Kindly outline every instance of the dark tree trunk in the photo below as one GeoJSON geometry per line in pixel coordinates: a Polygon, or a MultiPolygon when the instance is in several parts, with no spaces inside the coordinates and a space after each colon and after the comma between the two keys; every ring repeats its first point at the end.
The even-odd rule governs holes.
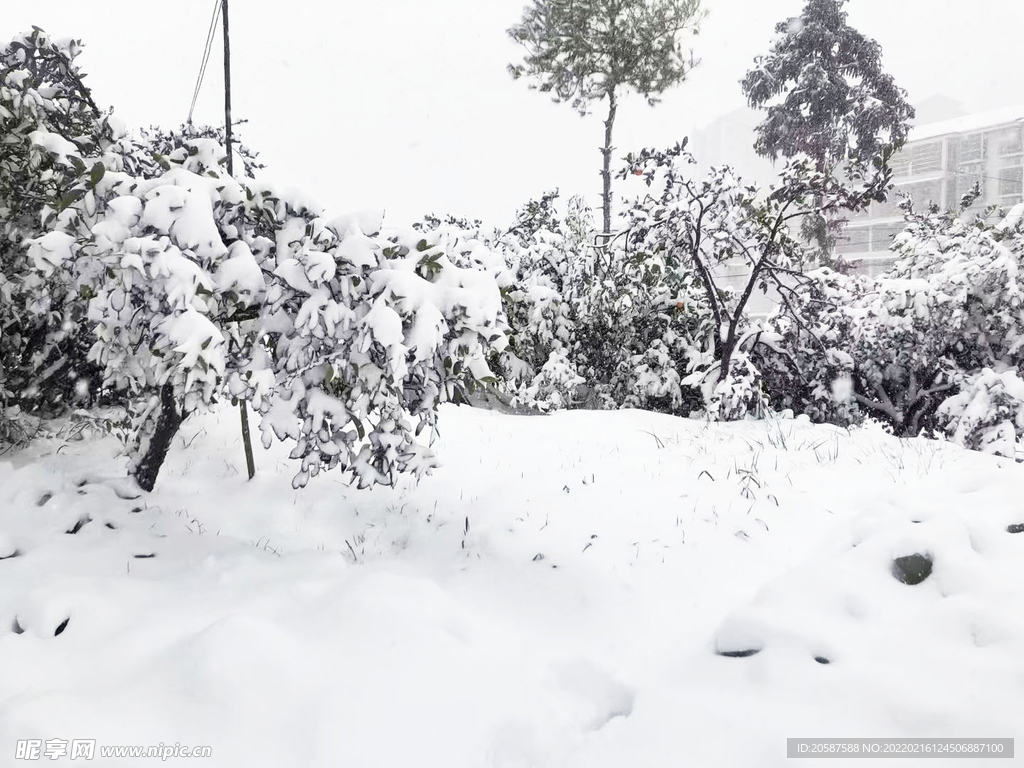
{"type": "MultiPolygon", "coordinates": [[[[835,258],[829,236],[829,227],[827,218],[820,212],[824,204],[824,200],[821,194],[815,194],[814,199],[815,212],[810,225],[807,229],[806,233],[811,244],[817,246],[817,261],[819,266],[834,267],[835,263],[835,258]]],[[[825,174],[829,172],[829,167],[827,162],[823,157],[816,160],[816,169],[818,173],[825,174]]]]}
{"type": "Polygon", "coordinates": [[[605,122],[605,141],[602,149],[603,159],[603,168],[602,172],[603,186],[602,200],[603,214],[603,232],[606,236],[606,241],[610,238],[612,213],[612,185],[611,162],[613,149],[612,144],[613,128],[617,110],[617,100],[614,88],[608,92],[609,102],[608,116],[605,122]]]}
{"type": "Polygon", "coordinates": [[[140,460],[133,473],[138,486],[148,492],[153,490],[158,475],[172,442],[187,414],[179,413],[171,384],[164,384],[160,391],[161,406],[155,431],[145,454],[140,460]]]}

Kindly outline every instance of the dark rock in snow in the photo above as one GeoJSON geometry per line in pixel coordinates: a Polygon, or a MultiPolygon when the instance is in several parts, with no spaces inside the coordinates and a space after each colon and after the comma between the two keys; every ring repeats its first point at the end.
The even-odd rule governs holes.
{"type": "Polygon", "coordinates": [[[762,648],[756,648],[752,649],[732,650],[717,650],[716,654],[720,656],[732,658],[743,658],[755,655],[761,652],[762,648]]]}
{"type": "Polygon", "coordinates": [[[921,583],[929,577],[932,571],[932,558],[926,554],[916,553],[911,555],[896,558],[892,565],[892,575],[903,584],[914,585],[921,583]]]}
{"type": "Polygon", "coordinates": [[[1012,524],[1007,527],[1007,532],[1016,534],[1017,533],[1024,533],[1024,523],[1019,523],[1015,524],[1012,524]]]}

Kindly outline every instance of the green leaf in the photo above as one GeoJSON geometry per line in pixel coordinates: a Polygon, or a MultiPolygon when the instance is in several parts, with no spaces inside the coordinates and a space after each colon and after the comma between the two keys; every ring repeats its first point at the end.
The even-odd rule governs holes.
{"type": "Polygon", "coordinates": [[[90,174],[90,182],[93,189],[104,176],[106,171],[105,167],[101,162],[97,162],[92,167],[90,174]]]}

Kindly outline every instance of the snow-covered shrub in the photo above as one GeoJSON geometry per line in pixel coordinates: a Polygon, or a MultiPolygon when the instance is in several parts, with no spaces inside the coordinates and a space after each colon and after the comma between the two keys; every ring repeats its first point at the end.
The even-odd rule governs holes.
{"type": "Polygon", "coordinates": [[[867,279],[847,276],[829,269],[820,269],[805,273],[804,278],[785,294],[784,300],[768,319],[766,332],[758,349],[758,362],[769,407],[778,411],[787,409],[808,415],[814,422],[825,422],[847,426],[861,421],[864,415],[856,400],[853,376],[854,359],[847,349],[853,345],[853,315],[839,311],[844,301],[852,302],[867,279]]]}
{"type": "Polygon", "coordinates": [[[360,486],[392,482],[398,472],[424,473],[432,464],[431,454],[415,440],[415,434],[433,425],[438,402],[460,402],[478,383],[495,380],[486,359],[504,345],[506,327],[498,285],[486,271],[456,266],[451,256],[460,251],[460,240],[447,231],[425,234],[413,231],[388,237],[364,231],[354,222],[341,232],[318,218],[291,215],[281,203],[277,246],[262,268],[274,276],[268,289],[262,332],[269,339],[267,360],[254,362],[253,396],[263,416],[264,443],[275,437],[297,441],[291,456],[303,462],[294,483],[301,485],[321,470],[338,466],[352,472],[360,486]],[[275,389],[268,393],[259,383],[272,370],[275,389]]]}
{"type": "Polygon", "coordinates": [[[569,200],[565,217],[559,219],[554,208],[556,193],[549,193],[537,201],[532,201],[520,211],[515,224],[494,245],[505,257],[512,283],[504,288],[505,309],[512,329],[508,346],[498,362],[508,390],[518,404],[545,410],[566,407],[572,400],[564,386],[554,381],[569,382],[576,374],[552,377],[554,371],[575,370],[577,361],[573,351],[579,317],[579,298],[586,282],[592,255],[591,239],[593,230],[589,211],[577,197],[569,200]],[[550,361],[551,366],[543,381],[534,386],[534,378],[540,375],[550,361]],[[556,396],[549,400],[546,393],[556,396]]]}
{"type": "Polygon", "coordinates": [[[24,245],[43,231],[45,210],[66,208],[83,194],[81,180],[103,172],[99,157],[111,140],[110,120],[96,106],[75,61],[82,48],[80,40],[54,40],[37,27],[27,34],[18,35],[0,49],[0,287],[0,422],[6,413],[38,411],[54,416],[79,401],[91,399],[97,372],[84,361],[90,342],[80,323],[82,316],[62,301],[67,289],[59,272],[43,276],[33,270],[24,245]]]}
{"type": "Polygon", "coordinates": [[[275,436],[296,442],[291,456],[302,461],[294,482],[300,486],[322,469],[338,467],[352,472],[360,486],[393,481],[398,472],[421,473],[430,467],[429,453],[416,442],[414,432],[432,424],[437,403],[459,398],[463,387],[490,376],[485,353],[505,336],[498,287],[486,272],[456,267],[447,256],[456,246],[449,239],[416,233],[387,238],[378,235],[379,222],[364,233],[354,219],[332,225],[301,200],[283,198],[257,184],[240,184],[222,171],[223,150],[210,139],[191,140],[162,176],[148,181],[109,171],[75,207],[59,217],[64,227],[35,240],[30,253],[40,272],[63,267],[73,275],[78,294],[89,298],[89,319],[96,324],[97,341],[90,356],[103,367],[107,381],[134,393],[137,428],[132,470],[143,487],[151,487],[170,438],[183,418],[229,395],[251,400],[263,416],[261,427],[266,444],[275,436]]]}
{"type": "MultiPolygon", "coordinates": [[[[145,179],[156,178],[172,167],[169,156],[183,164],[189,139],[220,136],[224,131],[201,126],[185,126],[172,132],[152,128],[131,136],[96,106],[76,60],[83,47],[78,40],[55,40],[38,28],[16,37],[0,51],[0,133],[3,137],[3,160],[0,164],[0,414],[17,412],[23,420],[30,411],[54,417],[77,405],[113,403],[121,396],[109,388],[116,382],[104,379],[102,367],[88,355],[95,341],[93,324],[86,319],[89,295],[73,289],[73,276],[60,264],[34,265],[32,253],[46,263],[46,249],[61,247],[52,237],[30,250],[29,243],[47,233],[75,204],[96,205],[95,189],[109,170],[145,179]]],[[[260,167],[244,147],[235,150],[247,171],[260,167]]]]}
{"type": "Polygon", "coordinates": [[[536,405],[542,411],[570,407],[577,400],[579,387],[585,383],[585,379],[577,374],[573,365],[561,350],[555,350],[549,355],[548,359],[523,392],[522,401],[536,405]]]}
{"type": "Polygon", "coordinates": [[[864,412],[889,421],[897,435],[913,435],[933,424],[934,410],[952,387],[958,367],[954,356],[956,345],[966,339],[954,319],[956,305],[929,281],[886,277],[846,276],[824,269],[810,274],[811,280],[795,288],[788,300],[802,319],[800,325],[783,318],[772,323],[784,338],[785,358],[773,357],[772,392],[788,391],[789,398],[777,396],[779,406],[789,407],[824,421],[848,424],[864,412]],[[842,397],[835,396],[837,385],[842,391],[842,397]]]}
{"type": "Polygon", "coordinates": [[[665,342],[661,339],[655,339],[644,354],[634,356],[629,360],[633,391],[626,399],[624,404],[631,407],[670,412],[680,411],[684,401],[682,378],[679,372],[679,366],[665,342]]]}
{"type": "Polygon", "coordinates": [[[360,486],[393,481],[399,472],[423,473],[434,461],[415,436],[433,423],[438,402],[462,399],[478,382],[493,380],[486,359],[503,349],[507,327],[487,248],[443,232],[380,234],[380,222],[356,216],[326,222],[316,206],[293,195],[286,197],[255,181],[242,182],[226,174],[223,148],[204,132],[146,132],[135,137],[104,127],[94,164],[88,166],[75,143],[47,134],[30,136],[28,160],[40,142],[49,149],[48,162],[67,171],[67,187],[37,201],[42,227],[20,252],[21,285],[36,290],[15,303],[37,311],[31,300],[58,307],[58,326],[89,330],[88,361],[100,369],[103,386],[122,390],[133,419],[130,470],[142,488],[151,489],[171,440],[183,419],[228,397],[250,400],[261,413],[264,442],[278,437],[295,443],[292,457],[301,461],[294,483],[300,486],[321,470],[338,467],[351,473],[360,486]]]}
{"type": "Polygon", "coordinates": [[[812,256],[805,245],[790,231],[790,222],[809,216],[833,215],[837,211],[855,211],[884,196],[890,178],[883,165],[872,172],[860,160],[851,160],[849,178],[842,183],[816,169],[805,159],[788,162],[777,184],[763,191],[742,181],[729,167],[713,168],[702,180],[691,177],[695,159],[687,152],[685,141],[665,151],[647,149],[629,158],[619,177],[640,176],[647,187],[656,190],[637,199],[630,210],[629,249],[664,261],[666,282],[685,298],[689,323],[678,333],[688,374],[681,382],[699,388],[713,418],[743,417],[762,409],[757,360],[781,354],[782,332],[749,322],[748,303],[757,292],[775,293],[781,300],[783,314],[792,315],[797,328],[803,325],[790,298],[796,284],[806,283],[800,270],[812,256]],[[745,282],[731,290],[725,284],[724,274],[738,270],[746,272],[745,282]]]}
{"type": "Polygon", "coordinates": [[[1015,370],[1007,370],[1000,373],[987,368],[967,379],[957,394],[945,400],[939,407],[939,413],[945,420],[945,429],[951,440],[969,449],[1015,458],[1020,437],[1024,432],[1024,382],[1015,370]]]}
{"type": "Polygon", "coordinates": [[[957,392],[963,382],[986,368],[1021,371],[1024,364],[1024,307],[1020,277],[1024,256],[1024,239],[1020,227],[1022,206],[993,228],[948,212],[915,213],[907,204],[907,230],[897,237],[892,248],[899,258],[891,271],[875,279],[840,275],[824,269],[808,275],[785,296],[790,311],[772,321],[784,342],[768,373],[771,390],[795,393],[785,405],[824,420],[846,422],[859,412],[887,420],[898,435],[913,435],[927,429],[943,428],[950,411],[936,412],[941,402],[957,392]],[[832,385],[847,376],[852,386],[846,398],[835,398],[832,385]]]}
{"type": "Polygon", "coordinates": [[[452,218],[428,217],[420,227],[446,227],[466,238],[479,238],[492,254],[501,254],[505,268],[492,264],[488,268],[502,289],[504,308],[511,328],[508,345],[493,362],[502,387],[516,405],[546,410],[565,407],[641,407],[687,414],[699,405],[699,395],[681,381],[695,350],[693,337],[704,337],[707,329],[701,326],[701,300],[692,275],[662,255],[630,248],[623,237],[604,244],[597,235],[590,211],[578,197],[569,200],[563,214],[555,207],[557,193],[550,193],[522,208],[515,223],[506,231],[487,230],[482,224],[452,218]]]}
{"type": "Polygon", "coordinates": [[[558,217],[555,207],[558,192],[551,192],[521,208],[513,225],[506,231],[488,229],[480,222],[451,217],[426,216],[416,229],[444,231],[464,242],[484,246],[478,251],[489,254],[487,263],[474,263],[473,251],[460,253],[454,260],[458,266],[471,266],[489,272],[500,287],[504,309],[509,325],[508,344],[490,360],[504,394],[514,405],[545,411],[565,407],[573,402],[577,376],[572,352],[577,318],[577,299],[586,277],[587,240],[592,231],[589,212],[578,198],[569,200],[565,218],[558,217]]]}
{"type": "Polygon", "coordinates": [[[627,250],[625,244],[613,243],[601,253],[603,269],[587,286],[578,302],[580,319],[577,323],[576,350],[579,369],[593,389],[598,405],[619,407],[643,407],[685,414],[699,406],[699,395],[682,383],[682,376],[698,353],[697,343],[702,322],[701,303],[688,273],[659,253],[627,250]]]}
{"type": "Polygon", "coordinates": [[[747,417],[762,418],[765,404],[761,384],[761,375],[747,353],[739,352],[731,358],[728,374],[716,383],[713,393],[709,399],[706,410],[709,419],[719,421],[738,421],[747,417]]]}

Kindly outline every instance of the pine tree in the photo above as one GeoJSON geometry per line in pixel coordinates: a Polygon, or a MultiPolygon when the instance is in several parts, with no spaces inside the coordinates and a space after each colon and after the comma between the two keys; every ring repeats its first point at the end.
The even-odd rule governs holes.
{"type": "Polygon", "coordinates": [[[633,89],[653,106],[668,88],[684,80],[694,63],[681,46],[681,33],[691,29],[695,34],[701,17],[700,0],[533,0],[520,23],[508,30],[510,36],[527,50],[523,63],[509,65],[513,78],[527,77],[537,81],[531,87],[551,94],[555,102],[569,102],[582,115],[586,115],[591,104],[607,99],[608,107],[603,148],[602,192],[604,233],[611,231],[611,172],[612,138],[619,98],[626,89],[633,89]]]}
{"type": "MultiPolygon", "coordinates": [[[[843,7],[848,0],[808,0],[801,15],[779,23],[775,29],[779,36],[767,56],[758,57],[741,84],[750,105],[768,113],[757,129],[755,149],[761,155],[773,160],[808,155],[821,173],[831,174],[853,158],[868,162],[878,158],[884,161],[904,144],[914,109],[906,100],[906,93],[881,66],[881,46],[849,25],[843,7]]],[[[806,238],[819,247],[819,255],[828,263],[834,243],[833,231],[838,222],[829,223],[822,217],[808,217],[803,227],[806,238]]]]}

